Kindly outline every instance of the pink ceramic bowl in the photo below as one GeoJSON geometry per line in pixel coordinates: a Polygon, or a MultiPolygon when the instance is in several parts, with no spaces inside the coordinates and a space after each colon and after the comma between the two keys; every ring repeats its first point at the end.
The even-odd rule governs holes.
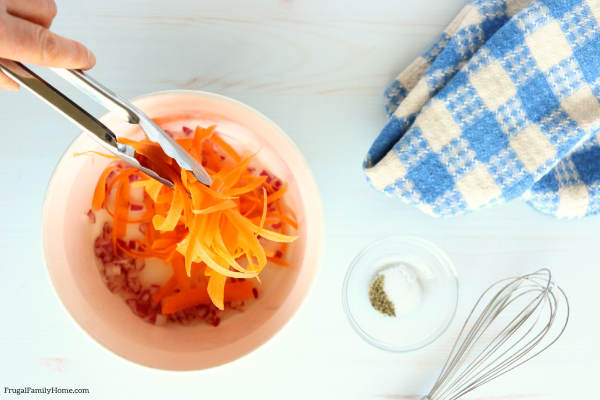
{"type": "MultiPolygon", "coordinates": [[[[73,156],[76,152],[103,149],[86,134],[81,134],[68,149],[60,161],[48,186],[42,217],[43,245],[47,267],[58,296],[75,321],[96,341],[117,355],[142,365],[169,370],[198,370],[230,362],[256,349],[272,337],[294,314],[307,294],[317,270],[323,246],[323,224],[322,207],[318,189],[307,164],[297,148],[281,129],[260,113],[236,101],[210,93],[186,91],[172,91],[152,94],[136,99],[134,103],[152,117],[164,117],[167,127],[180,128],[184,124],[188,126],[216,124],[218,130],[237,146],[252,151],[259,150],[258,161],[289,184],[286,201],[296,212],[299,223],[298,240],[288,249],[290,268],[269,267],[265,270],[260,298],[248,307],[246,311],[227,318],[216,328],[201,324],[193,326],[155,326],[144,322],[132,313],[124,301],[106,289],[95,264],[91,226],[85,214],[90,207],[94,187],[99,175],[109,160],[94,156],[73,156]]],[[[114,115],[108,114],[101,119],[120,136],[139,136],[137,128],[122,122],[114,115]]]]}

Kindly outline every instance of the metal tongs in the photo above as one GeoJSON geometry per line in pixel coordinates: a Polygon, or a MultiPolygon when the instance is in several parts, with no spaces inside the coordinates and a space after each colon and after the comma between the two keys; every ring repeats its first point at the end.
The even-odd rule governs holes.
{"type": "MultiPolygon", "coordinates": [[[[46,102],[93,137],[109,151],[127,163],[169,187],[173,187],[173,182],[141,164],[136,157],[135,149],[127,144],[119,143],[116,136],[110,129],[80,106],[21,63],[8,60],[0,59],[0,70],[46,102]]],[[[52,68],[53,71],[109,110],[118,112],[129,124],[137,124],[151,141],[155,142],[161,147],[165,154],[173,158],[181,168],[191,171],[198,180],[206,185],[210,185],[213,181],[199,162],[183,149],[180,145],[139,109],[127,101],[103,86],[82,71],[52,68]]]]}

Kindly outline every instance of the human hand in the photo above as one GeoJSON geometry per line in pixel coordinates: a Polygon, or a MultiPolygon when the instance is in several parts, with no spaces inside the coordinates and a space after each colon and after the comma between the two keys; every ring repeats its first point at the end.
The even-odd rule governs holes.
{"type": "MultiPolygon", "coordinates": [[[[53,33],[48,29],[56,15],[57,10],[55,0],[0,0],[0,58],[2,58],[45,66],[73,69],[89,69],[95,65],[95,57],[92,52],[78,42],[63,37],[53,33]]],[[[17,90],[20,86],[0,71],[0,89],[11,90],[17,90]]]]}

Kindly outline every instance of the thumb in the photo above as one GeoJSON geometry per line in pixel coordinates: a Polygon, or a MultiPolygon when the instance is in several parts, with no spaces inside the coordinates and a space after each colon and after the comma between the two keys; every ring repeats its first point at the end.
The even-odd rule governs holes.
{"type": "Polygon", "coordinates": [[[9,15],[6,18],[4,26],[6,40],[0,41],[0,55],[5,58],[44,66],[73,69],[88,69],[94,66],[96,61],[93,53],[80,43],[56,34],[41,26],[9,15]]]}

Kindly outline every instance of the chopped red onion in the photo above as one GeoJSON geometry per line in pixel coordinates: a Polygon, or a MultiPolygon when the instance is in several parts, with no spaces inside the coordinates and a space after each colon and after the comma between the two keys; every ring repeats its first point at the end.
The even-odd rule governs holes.
{"type": "Polygon", "coordinates": [[[150,285],[149,291],[151,295],[155,294],[160,289],[160,285],[155,284],[151,284],[153,285],[150,285]]]}
{"type": "MultiPolygon", "coordinates": [[[[170,315],[164,315],[160,313],[161,305],[153,302],[152,295],[160,289],[159,285],[144,286],[139,278],[138,274],[145,266],[145,260],[141,258],[135,258],[123,252],[121,247],[133,250],[137,247],[143,247],[134,240],[128,240],[118,239],[119,246],[115,252],[112,240],[112,227],[108,222],[103,225],[102,231],[96,238],[94,242],[94,254],[101,262],[99,269],[107,288],[112,292],[123,297],[132,312],[149,323],[163,325],[169,322],[183,324],[190,324],[201,321],[217,327],[221,322],[220,311],[213,305],[200,305],[186,309],[170,315]]],[[[144,223],[138,228],[143,234],[147,228],[144,223]]],[[[242,311],[242,305],[236,305],[238,311],[242,311]]]]}
{"type": "Polygon", "coordinates": [[[91,210],[93,209],[89,209],[86,215],[87,215],[90,221],[90,223],[94,224],[96,222],[96,218],[95,213],[91,210]]]}
{"type": "Polygon", "coordinates": [[[137,277],[128,277],[127,284],[127,288],[132,291],[132,292],[137,294],[138,293],[142,290],[142,285],[140,281],[137,277]]]}
{"type": "Polygon", "coordinates": [[[271,182],[273,178],[272,177],[266,170],[262,170],[259,176],[263,176],[267,177],[266,182],[269,183],[271,182]]]}
{"type": "Polygon", "coordinates": [[[150,308],[150,304],[146,301],[142,301],[138,299],[136,303],[136,311],[140,316],[144,317],[148,316],[150,308]]]}
{"type": "Polygon", "coordinates": [[[107,265],[105,269],[107,277],[120,275],[121,273],[121,267],[120,265],[112,264],[111,265],[107,265]]]}

